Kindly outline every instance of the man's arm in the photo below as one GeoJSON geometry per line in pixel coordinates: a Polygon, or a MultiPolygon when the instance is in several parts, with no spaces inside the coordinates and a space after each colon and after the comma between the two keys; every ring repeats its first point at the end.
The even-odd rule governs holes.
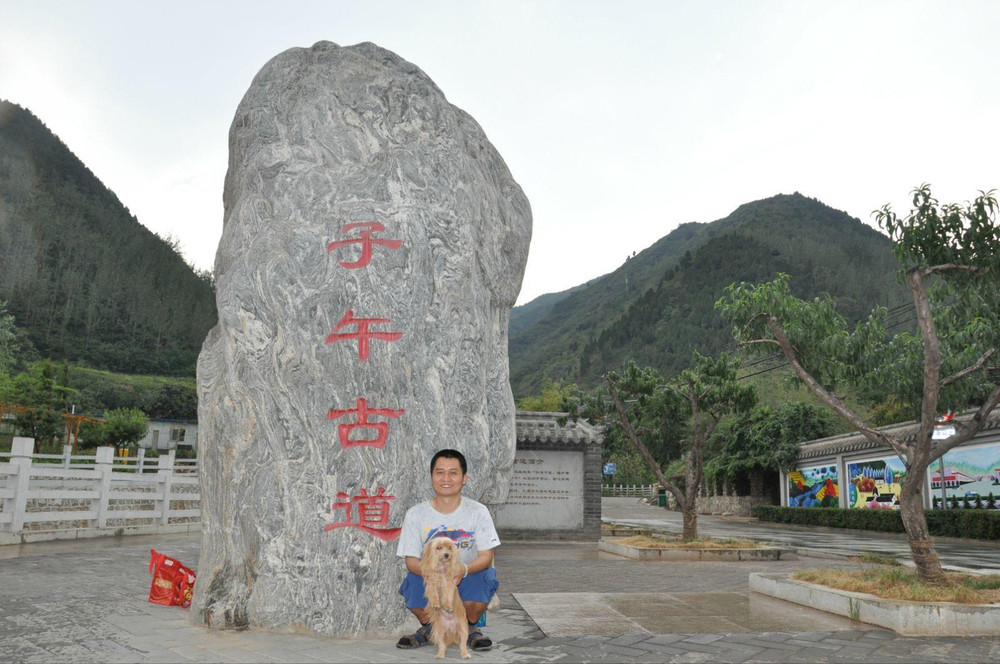
{"type": "Polygon", "coordinates": [[[467,565],[467,571],[465,565],[455,579],[456,585],[461,582],[464,577],[468,574],[472,574],[488,568],[492,565],[494,557],[492,548],[491,550],[480,551],[475,559],[467,565]]]}
{"type": "Polygon", "coordinates": [[[494,558],[494,553],[492,549],[480,551],[477,556],[472,562],[468,564],[468,574],[479,572],[492,566],[494,558]]]}

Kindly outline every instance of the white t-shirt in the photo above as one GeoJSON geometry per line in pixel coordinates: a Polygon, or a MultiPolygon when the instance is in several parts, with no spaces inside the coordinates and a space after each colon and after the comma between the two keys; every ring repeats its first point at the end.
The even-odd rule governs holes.
{"type": "Polygon", "coordinates": [[[422,502],[410,508],[405,515],[397,550],[397,557],[414,557],[419,559],[422,555],[424,546],[429,539],[440,536],[446,536],[453,540],[459,548],[462,562],[466,564],[470,563],[477,557],[479,552],[495,548],[501,544],[492,519],[486,506],[463,496],[459,508],[448,514],[440,513],[431,506],[430,501],[422,502]]]}

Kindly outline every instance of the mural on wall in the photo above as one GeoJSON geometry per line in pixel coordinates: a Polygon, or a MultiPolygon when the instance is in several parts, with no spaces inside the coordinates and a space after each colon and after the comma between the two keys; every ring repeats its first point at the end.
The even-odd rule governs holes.
{"type": "MultiPolygon", "coordinates": [[[[960,508],[1000,509],[1000,444],[986,445],[956,449],[948,452],[943,458],[944,472],[943,485],[949,508],[960,508]]],[[[940,462],[933,462],[929,472],[935,509],[941,507],[941,492],[942,482],[940,462]]]]}
{"type": "Polygon", "coordinates": [[[827,465],[801,468],[788,473],[788,505],[792,507],[839,507],[838,472],[836,464],[827,465]]]}
{"type": "Polygon", "coordinates": [[[852,508],[885,509],[894,509],[898,508],[902,482],[906,473],[902,462],[896,455],[872,460],[860,461],[849,463],[847,467],[848,485],[848,506],[852,508]]]}

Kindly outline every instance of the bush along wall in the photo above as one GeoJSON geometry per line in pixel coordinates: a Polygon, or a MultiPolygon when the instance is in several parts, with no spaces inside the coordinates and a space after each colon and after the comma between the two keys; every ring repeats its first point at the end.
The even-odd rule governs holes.
{"type": "MultiPolygon", "coordinates": [[[[805,508],[758,505],[753,508],[753,513],[761,521],[780,523],[854,529],[882,532],[905,532],[900,514],[895,510],[849,509],[835,508],[805,508]]],[[[939,537],[959,537],[989,540],[1000,540],[1000,512],[980,510],[925,510],[930,534],[939,537]]]]}

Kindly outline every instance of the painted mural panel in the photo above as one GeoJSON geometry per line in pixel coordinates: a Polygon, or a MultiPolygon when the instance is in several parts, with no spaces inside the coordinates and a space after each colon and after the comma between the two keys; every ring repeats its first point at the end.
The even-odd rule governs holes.
{"type": "MultiPolygon", "coordinates": [[[[1000,444],[993,444],[972,447],[958,448],[947,453],[944,457],[944,475],[943,482],[949,508],[965,508],[1000,509],[1000,444]]],[[[929,471],[935,507],[940,507],[942,479],[939,462],[933,462],[929,471]]]]}
{"type": "Polygon", "coordinates": [[[835,462],[828,465],[801,468],[788,473],[788,504],[792,507],[839,507],[838,472],[835,462]]]}
{"type": "Polygon", "coordinates": [[[906,473],[902,462],[896,455],[878,459],[852,462],[847,465],[848,485],[848,506],[852,508],[883,509],[897,509],[903,479],[906,473]]]}

